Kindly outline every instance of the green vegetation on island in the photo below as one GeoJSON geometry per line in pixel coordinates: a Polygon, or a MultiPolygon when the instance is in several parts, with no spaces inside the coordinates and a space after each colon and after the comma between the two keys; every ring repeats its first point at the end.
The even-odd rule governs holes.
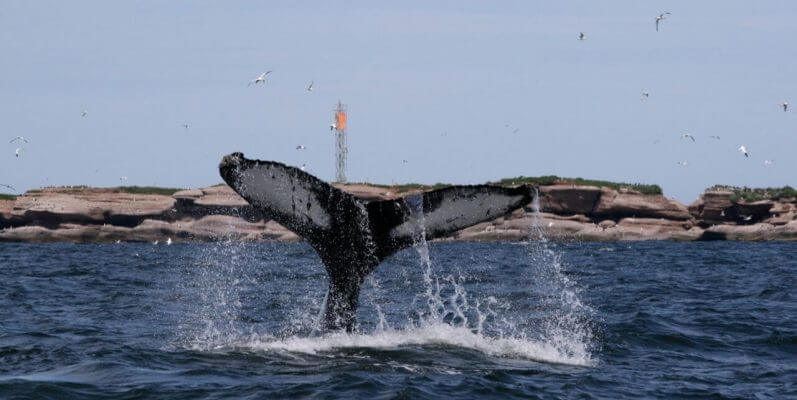
{"type": "Polygon", "coordinates": [[[523,184],[528,184],[542,186],[546,186],[558,184],[569,184],[581,186],[591,186],[604,187],[616,190],[624,189],[637,191],[643,194],[656,195],[660,195],[663,193],[661,187],[654,184],[628,183],[589,179],[560,177],[553,175],[534,177],[521,176],[510,178],[506,178],[489,183],[504,186],[511,186],[523,184]]]}
{"type": "Polygon", "coordinates": [[[746,202],[746,203],[764,200],[778,200],[788,198],[797,198],[797,190],[789,186],[784,186],[780,188],[757,188],[741,187],[726,185],[715,185],[705,191],[729,191],[733,192],[730,199],[733,202],[746,202]]]}
{"type": "Polygon", "coordinates": [[[114,188],[125,193],[134,194],[154,194],[161,195],[170,196],[177,192],[186,189],[180,188],[154,187],[153,186],[123,186],[114,188]]]}
{"type": "Polygon", "coordinates": [[[0,193],[0,200],[16,200],[17,196],[18,195],[0,193]]]}

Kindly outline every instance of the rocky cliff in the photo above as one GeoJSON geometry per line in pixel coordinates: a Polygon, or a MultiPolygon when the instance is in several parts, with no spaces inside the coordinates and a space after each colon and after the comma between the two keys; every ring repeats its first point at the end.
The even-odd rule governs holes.
{"type": "MultiPolygon", "coordinates": [[[[710,189],[688,207],[658,194],[644,194],[631,190],[616,190],[603,187],[555,184],[539,187],[539,212],[535,213],[532,204],[509,215],[456,232],[445,240],[526,240],[537,226],[547,237],[556,239],[595,240],[797,240],[797,201],[793,198],[745,202],[735,198],[732,191],[710,189]]],[[[0,200],[0,241],[49,242],[157,241],[255,240],[296,241],[300,238],[275,222],[266,220],[260,213],[225,185],[179,191],[171,195],[130,193],[120,189],[76,188],[48,188],[30,191],[14,200],[0,200]]],[[[345,185],[340,188],[366,200],[393,198],[398,195],[387,189],[365,185],[345,185]]]]}

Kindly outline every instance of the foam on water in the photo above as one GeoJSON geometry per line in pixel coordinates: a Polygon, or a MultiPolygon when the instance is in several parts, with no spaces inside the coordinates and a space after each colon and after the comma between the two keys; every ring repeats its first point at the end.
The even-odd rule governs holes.
{"type": "Polygon", "coordinates": [[[555,343],[532,340],[519,337],[490,337],[474,332],[468,328],[439,323],[438,324],[400,329],[376,330],[370,333],[334,333],[316,337],[303,337],[295,336],[281,339],[265,335],[254,335],[238,338],[213,345],[194,343],[192,350],[209,351],[234,351],[247,350],[285,352],[319,355],[333,353],[339,350],[361,348],[384,349],[397,349],[409,347],[446,345],[475,350],[491,356],[517,358],[552,363],[583,366],[589,366],[594,363],[589,354],[563,354],[555,343]]]}

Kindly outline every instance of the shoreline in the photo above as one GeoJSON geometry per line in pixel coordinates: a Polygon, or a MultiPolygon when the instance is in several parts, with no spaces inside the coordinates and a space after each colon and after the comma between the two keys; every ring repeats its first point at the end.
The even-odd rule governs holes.
{"type": "MultiPolygon", "coordinates": [[[[150,242],[171,240],[175,242],[233,240],[259,241],[264,240],[295,242],[303,239],[275,222],[267,220],[255,209],[224,184],[210,187],[175,191],[154,189],[152,193],[121,188],[47,188],[31,190],[13,200],[0,200],[0,242],[150,242]]],[[[539,228],[549,240],[608,241],[666,240],[689,241],[720,240],[797,240],[797,199],[793,197],[747,201],[729,189],[715,187],[707,189],[697,200],[688,206],[659,194],[646,194],[630,189],[568,184],[539,185],[539,228]]],[[[446,241],[523,241],[532,237],[534,210],[529,204],[511,214],[458,231],[441,240],[446,241]]],[[[341,189],[366,200],[390,199],[421,190],[398,193],[389,188],[364,184],[335,185],[341,189]]]]}

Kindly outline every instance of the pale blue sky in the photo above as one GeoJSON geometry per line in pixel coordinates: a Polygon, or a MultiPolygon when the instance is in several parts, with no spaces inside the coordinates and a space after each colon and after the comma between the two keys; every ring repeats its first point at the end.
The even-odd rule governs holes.
{"type": "Polygon", "coordinates": [[[475,183],[517,175],[555,175],[661,184],[667,195],[689,203],[706,187],[716,183],[765,186],[796,185],[797,111],[782,112],[780,102],[797,103],[796,1],[551,2],[405,1],[389,6],[370,1],[322,2],[80,1],[3,1],[0,6],[0,134],[4,137],[0,155],[0,181],[22,190],[40,186],[76,184],[117,187],[120,175],[129,177],[125,184],[193,187],[219,183],[217,165],[222,155],[234,151],[296,165],[306,163],[310,171],[327,180],[334,178],[333,138],[328,128],[337,99],[349,105],[349,176],[350,181],[475,183]],[[31,140],[18,160],[8,140],[19,134],[31,140]],[[247,87],[247,82],[265,70],[273,70],[265,86],[247,87]],[[655,33],[654,17],[665,10],[673,13],[655,33]],[[696,143],[679,139],[685,130],[697,137],[696,143]],[[746,144],[751,156],[747,160],[736,148],[746,144]],[[647,102],[640,101],[643,88],[651,93],[647,102]],[[775,159],[773,167],[763,167],[764,159],[775,159]],[[576,40],[580,30],[588,35],[585,41],[576,40]],[[303,90],[313,80],[314,92],[303,90]]]}

